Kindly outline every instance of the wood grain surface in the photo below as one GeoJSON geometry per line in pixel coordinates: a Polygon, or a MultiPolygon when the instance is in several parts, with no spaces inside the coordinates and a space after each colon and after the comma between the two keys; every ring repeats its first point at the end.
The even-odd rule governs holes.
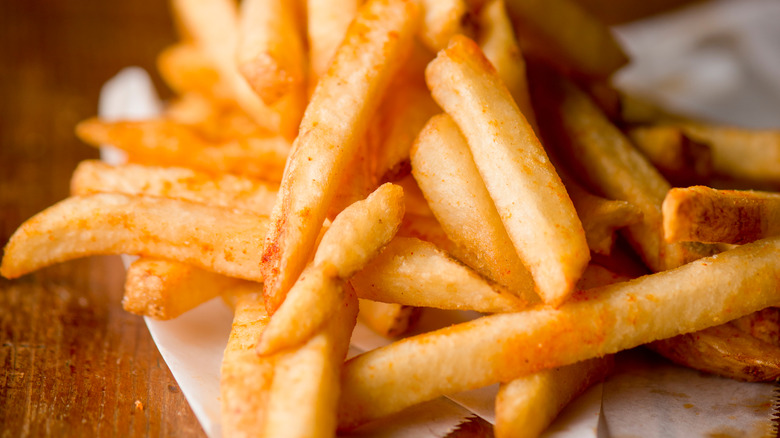
{"type": "MultiPolygon", "coordinates": [[[[120,303],[125,272],[118,257],[97,257],[59,265],[13,281],[0,280],[0,437],[36,436],[205,436],[150,336],[141,318],[122,311],[120,303]]],[[[79,160],[97,157],[97,152],[78,141],[73,134],[73,124],[96,113],[100,85],[127,65],[139,65],[153,71],[156,53],[175,39],[167,2],[148,0],[126,2],[25,0],[0,2],[0,245],[5,245],[12,232],[28,217],[67,196],[70,174],[79,160]]],[[[154,76],[159,89],[167,95],[158,77],[154,76]]]]}

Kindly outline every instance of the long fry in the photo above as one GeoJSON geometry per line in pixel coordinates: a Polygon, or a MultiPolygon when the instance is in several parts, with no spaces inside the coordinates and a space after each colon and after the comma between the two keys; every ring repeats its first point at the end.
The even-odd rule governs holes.
{"type": "Polygon", "coordinates": [[[262,260],[267,279],[265,284],[266,302],[271,312],[276,310],[302,270],[314,248],[314,243],[326,214],[328,205],[336,190],[337,177],[353,154],[383,93],[393,74],[411,47],[417,12],[416,3],[404,0],[371,0],[360,9],[335,57],[327,75],[320,79],[307,109],[285,173],[269,231],[262,260]]]}
{"type": "Polygon", "coordinates": [[[52,206],[25,222],[13,235],[6,246],[0,273],[7,278],[14,278],[55,263],[96,254],[133,254],[172,259],[234,277],[257,281],[263,280],[258,262],[262,249],[262,236],[266,233],[268,225],[267,217],[249,213],[164,198],[136,197],[118,194],[97,194],[83,197],[71,197],[52,206]]]}
{"type": "Polygon", "coordinates": [[[336,51],[344,38],[350,23],[354,18],[362,1],[358,0],[307,0],[307,29],[309,48],[310,80],[311,84],[315,85],[318,79],[326,73],[336,51]]]}
{"type": "Polygon", "coordinates": [[[753,243],[667,271],[584,292],[556,309],[544,307],[519,313],[493,315],[403,340],[352,359],[345,365],[339,415],[339,427],[348,428],[440,395],[507,381],[547,368],[557,367],[594,357],[598,357],[659,339],[703,329],[780,303],[780,264],[776,258],[780,247],[780,238],[772,238],[753,243]]]}
{"type": "Polygon", "coordinates": [[[539,294],[545,302],[558,305],[572,292],[577,280],[589,261],[589,251],[582,225],[562,183],[535,134],[491,65],[474,42],[465,37],[455,36],[446,50],[442,51],[426,70],[426,78],[434,98],[457,123],[467,141],[478,169],[518,254],[532,275],[539,294]]]}

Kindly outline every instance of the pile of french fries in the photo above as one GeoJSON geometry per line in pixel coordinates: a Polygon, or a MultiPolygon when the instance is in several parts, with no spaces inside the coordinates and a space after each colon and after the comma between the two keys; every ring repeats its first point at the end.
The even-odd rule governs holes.
{"type": "Polygon", "coordinates": [[[610,372],[611,354],[645,344],[680,363],[744,380],[774,380],[780,374],[780,193],[714,189],[726,185],[774,190],[780,185],[780,132],[753,132],[675,117],[611,89],[608,78],[628,60],[608,29],[573,1],[499,0],[242,0],[172,0],[182,40],[159,54],[159,71],[177,95],[159,118],[142,121],[87,120],[77,127],[78,136],[93,146],[110,144],[127,152],[128,164],[117,166],[85,160],[72,175],[72,196],[23,223],[7,244],[0,272],[11,279],[54,263],[95,254],[134,254],[141,257],[128,268],[123,305],[128,311],[167,320],[220,295],[236,309],[222,368],[222,429],[226,436],[326,437],[443,395],[501,382],[496,402],[496,437],[538,436],[570,400],[610,372]],[[479,319],[393,342],[344,362],[357,318],[385,336],[400,338],[425,307],[482,312],[479,319]]]}

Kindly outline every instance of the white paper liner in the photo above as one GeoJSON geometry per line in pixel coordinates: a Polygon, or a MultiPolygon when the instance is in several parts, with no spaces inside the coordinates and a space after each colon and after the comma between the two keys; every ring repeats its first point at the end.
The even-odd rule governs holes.
{"type": "MultiPolygon", "coordinates": [[[[619,75],[617,85],[674,109],[722,121],[752,126],[778,126],[780,118],[780,25],[780,2],[756,0],[716,1],[675,15],[621,27],[615,30],[634,60],[631,66],[619,75]],[[726,34],[740,43],[738,50],[716,49],[701,43],[714,35],[721,37],[726,34]],[[706,25],[691,26],[698,16],[706,25]]],[[[711,376],[671,365],[656,357],[633,353],[618,356],[618,372],[604,384],[596,385],[568,407],[543,436],[556,438],[721,436],[712,433],[722,433],[731,436],[765,436],[771,426],[772,385],[743,383],[711,376]]],[[[172,321],[157,321],[146,317],[147,325],[158,348],[207,435],[212,438],[220,437],[219,367],[232,321],[232,313],[220,299],[215,299],[172,321]]],[[[354,431],[346,436],[399,437],[442,437],[470,416],[477,415],[490,422],[494,422],[493,401],[497,389],[495,385],[422,404],[354,431]]],[[[101,93],[100,116],[109,119],[153,117],[162,107],[145,72],[129,67],[107,83],[101,93]]],[[[351,356],[389,342],[360,323],[353,334],[351,356]]],[[[443,324],[439,317],[447,313],[432,311],[422,323],[423,329],[443,324]]],[[[123,155],[107,149],[102,155],[107,162],[118,163],[124,161],[123,155]]],[[[452,322],[474,316],[460,314],[452,322]]]]}

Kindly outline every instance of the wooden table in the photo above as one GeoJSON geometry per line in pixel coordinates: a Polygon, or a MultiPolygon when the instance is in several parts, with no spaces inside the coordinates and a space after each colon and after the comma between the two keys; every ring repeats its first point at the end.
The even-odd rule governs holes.
{"type": "MultiPolygon", "coordinates": [[[[204,436],[203,432],[153,342],[141,318],[124,312],[120,306],[123,284],[123,269],[118,257],[100,257],[62,264],[13,281],[0,280],[0,437],[39,436],[204,436]]],[[[166,2],[147,0],[129,2],[24,0],[0,2],[0,245],[5,245],[12,232],[28,217],[67,196],[70,174],[80,160],[97,157],[97,152],[78,141],[72,132],[75,123],[95,114],[100,86],[123,67],[136,64],[153,71],[156,53],[175,38],[166,2]]],[[[166,94],[157,76],[158,88],[166,94]]]]}

